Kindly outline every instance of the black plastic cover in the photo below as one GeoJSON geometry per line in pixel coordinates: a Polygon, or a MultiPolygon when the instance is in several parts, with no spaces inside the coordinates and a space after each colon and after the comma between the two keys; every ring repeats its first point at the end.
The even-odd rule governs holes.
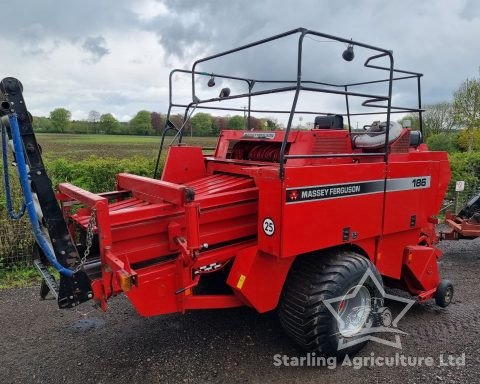
{"type": "Polygon", "coordinates": [[[410,146],[414,147],[418,147],[423,141],[423,136],[421,132],[419,131],[412,131],[414,130],[410,131],[410,146]]]}
{"type": "Polygon", "coordinates": [[[329,129],[342,130],[343,128],[343,116],[339,115],[328,115],[326,116],[319,116],[315,117],[315,120],[314,125],[315,129],[329,129]]]}

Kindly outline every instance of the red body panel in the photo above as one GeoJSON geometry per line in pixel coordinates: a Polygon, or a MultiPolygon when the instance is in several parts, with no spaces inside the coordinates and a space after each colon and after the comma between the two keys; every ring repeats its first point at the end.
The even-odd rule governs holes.
{"type": "Polygon", "coordinates": [[[171,147],[167,155],[162,176],[162,180],[174,183],[183,183],[195,179],[199,179],[206,176],[206,168],[203,159],[202,149],[199,147],[193,147],[179,146],[177,147],[171,147]]]}
{"type": "MultiPolygon", "coordinates": [[[[432,246],[437,241],[431,218],[439,211],[450,177],[446,153],[429,152],[422,146],[415,148],[393,143],[388,165],[382,156],[365,158],[355,155],[362,151],[352,148],[349,132],[342,130],[310,130],[290,133],[287,149],[289,154],[352,153],[349,158],[288,159],[283,180],[279,177],[278,155],[285,132],[260,132],[222,131],[214,157],[203,157],[200,147],[173,147],[169,150],[161,181],[122,173],[118,177],[118,193],[96,195],[67,184],[60,185],[61,201],[74,200],[86,206],[70,216],[77,226],[86,228],[91,208],[97,208],[98,244],[102,267],[101,277],[93,282],[94,294],[105,309],[108,297],[122,291],[122,283],[127,275],[132,284],[123,290],[141,315],[147,316],[203,308],[220,308],[248,305],[261,312],[275,308],[291,264],[301,253],[316,252],[322,257],[321,250],[333,247],[349,247],[371,259],[387,280],[424,299],[434,294],[439,277],[436,262],[441,253],[432,246]],[[215,276],[224,276],[225,291],[204,294],[201,287],[215,276]]],[[[66,205],[65,214],[70,212],[66,205]]]]}
{"type": "MultiPolygon", "coordinates": [[[[356,232],[357,236],[355,240],[361,240],[379,236],[381,232],[383,201],[383,192],[368,194],[339,198],[327,198],[315,201],[283,203],[283,222],[282,231],[278,235],[278,239],[281,243],[281,257],[289,257],[317,249],[328,248],[342,243],[343,228],[350,228],[351,233],[356,232]]],[[[314,167],[288,168],[282,193],[290,193],[298,187],[341,184],[349,182],[375,180],[381,180],[385,178],[385,163],[375,163],[344,164],[330,165],[319,165],[314,167]]],[[[284,196],[283,201],[287,200],[284,196]]]]}

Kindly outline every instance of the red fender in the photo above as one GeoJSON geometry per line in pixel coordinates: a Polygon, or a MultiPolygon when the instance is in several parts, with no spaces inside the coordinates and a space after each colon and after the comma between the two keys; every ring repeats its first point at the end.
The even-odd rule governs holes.
{"type": "Polygon", "coordinates": [[[239,251],[233,265],[227,280],[227,284],[233,288],[235,294],[248,305],[254,308],[261,313],[275,309],[278,303],[284,282],[295,257],[285,259],[281,259],[269,254],[258,250],[258,246],[253,246],[239,251]]]}

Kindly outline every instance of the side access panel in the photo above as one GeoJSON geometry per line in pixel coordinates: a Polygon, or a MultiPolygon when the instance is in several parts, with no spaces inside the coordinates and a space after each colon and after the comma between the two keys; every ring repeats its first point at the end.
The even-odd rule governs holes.
{"type": "Polygon", "coordinates": [[[258,189],[258,250],[276,256],[280,256],[281,250],[281,235],[283,198],[284,194],[282,190],[282,183],[279,177],[279,167],[262,167],[251,171],[251,173],[255,180],[255,183],[258,189]]]}
{"type": "Polygon", "coordinates": [[[395,233],[407,230],[419,229],[427,224],[428,217],[436,213],[431,205],[437,192],[438,180],[438,168],[434,162],[422,161],[416,161],[414,162],[390,162],[388,172],[387,190],[385,208],[384,234],[388,234],[395,233]]]}
{"type": "MultiPolygon", "coordinates": [[[[280,256],[285,258],[311,251],[349,243],[354,243],[379,236],[381,232],[384,190],[384,181],[386,173],[385,163],[374,163],[340,164],[305,167],[300,168],[290,167],[285,168],[285,178],[282,190],[282,208],[280,229],[271,237],[280,236],[280,256]]],[[[259,235],[259,245],[263,242],[266,235],[264,230],[259,235]]]]}
{"type": "Polygon", "coordinates": [[[384,235],[379,244],[376,265],[382,275],[397,279],[401,278],[403,256],[405,247],[417,245],[422,229],[428,226],[428,218],[437,214],[442,202],[447,187],[450,174],[449,168],[441,160],[443,154],[426,152],[421,154],[392,155],[388,170],[387,190],[385,204],[384,235]]]}

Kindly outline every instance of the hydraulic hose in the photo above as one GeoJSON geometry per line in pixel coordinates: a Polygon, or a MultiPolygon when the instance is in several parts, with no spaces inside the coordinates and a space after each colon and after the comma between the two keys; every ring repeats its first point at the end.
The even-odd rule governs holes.
{"type": "Polygon", "coordinates": [[[8,115],[11,130],[18,169],[19,177],[26,207],[30,220],[35,238],[39,246],[50,263],[60,274],[70,277],[74,275],[74,271],[65,267],[59,263],[40,227],[34,204],[33,198],[30,186],[29,178],[23,150],[23,145],[21,140],[17,118],[15,114],[8,115]]]}
{"type": "Polygon", "coordinates": [[[24,214],[26,209],[26,205],[24,201],[22,201],[22,206],[20,212],[15,212],[13,206],[10,184],[8,168],[8,147],[5,127],[0,120],[2,139],[2,150],[3,160],[4,180],[4,184],[8,216],[13,220],[19,220],[24,214]]]}

